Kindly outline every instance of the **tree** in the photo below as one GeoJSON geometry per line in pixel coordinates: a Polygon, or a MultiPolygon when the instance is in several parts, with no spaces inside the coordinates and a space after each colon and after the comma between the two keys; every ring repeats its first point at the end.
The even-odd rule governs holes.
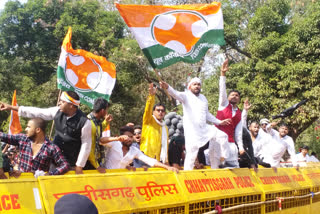
{"type": "MultiPolygon", "coordinates": [[[[227,88],[236,88],[240,90],[244,96],[250,97],[253,105],[252,113],[249,118],[259,120],[263,117],[270,117],[278,113],[305,98],[309,99],[308,103],[297,110],[293,116],[284,120],[293,129],[292,136],[295,139],[314,122],[319,118],[319,110],[320,110],[318,93],[320,80],[319,76],[320,64],[319,56],[320,41],[319,37],[320,33],[320,6],[319,2],[311,4],[303,11],[292,15],[293,10],[291,10],[289,2],[284,0],[271,0],[258,7],[248,22],[245,32],[238,34],[231,30],[226,32],[226,38],[228,45],[240,44],[240,46],[235,48],[241,48],[240,54],[244,55],[243,60],[234,62],[227,77],[228,83],[227,88]],[[246,37],[240,36],[234,38],[234,35],[246,35],[246,37]]],[[[229,25],[228,20],[235,20],[226,16],[226,20],[227,30],[229,25]]],[[[216,77],[212,77],[212,81],[216,81],[216,77]]],[[[231,17],[232,11],[228,11],[231,17]]]]}

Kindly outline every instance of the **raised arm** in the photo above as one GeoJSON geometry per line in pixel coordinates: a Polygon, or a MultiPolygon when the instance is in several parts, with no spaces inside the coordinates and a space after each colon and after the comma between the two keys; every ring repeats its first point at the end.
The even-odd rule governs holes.
{"type": "Polygon", "coordinates": [[[219,84],[219,110],[221,110],[226,107],[229,103],[227,96],[226,87],[226,77],[225,75],[229,68],[228,65],[228,59],[226,59],[223,64],[221,68],[221,74],[219,84]]]}
{"type": "Polygon", "coordinates": [[[243,127],[247,129],[248,129],[247,122],[247,117],[249,109],[251,108],[251,104],[250,104],[248,99],[247,98],[244,102],[244,106],[241,116],[241,122],[243,127]]]}
{"type": "Polygon", "coordinates": [[[20,106],[18,110],[19,117],[20,116],[30,118],[40,117],[41,118],[45,120],[53,120],[56,114],[59,110],[59,107],[57,106],[49,108],[44,108],[30,107],[20,106]]]}
{"type": "Polygon", "coordinates": [[[165,82],[164,81],[160,81],[159,83],[161,88],[168,90],[169,95],[173,97],[175,99],[181,102],[182,103],[184,103],[186,99],[186,96],[184,92],[179,92],[174,89],[165,82]]]}
{"type": "Polygon", "coordinates": [[[155,99],[156,89],[153,84],[154,83],[150,83],[149,86],[149,94],[147,98],[145,109],[143,116],[143,125],[150,124],[152,120],[153,111],[153,107],[155,103],[155,99]]]}

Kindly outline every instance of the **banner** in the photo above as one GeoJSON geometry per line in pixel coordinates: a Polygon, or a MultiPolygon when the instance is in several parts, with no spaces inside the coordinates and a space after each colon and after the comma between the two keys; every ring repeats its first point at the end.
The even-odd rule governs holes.
{"type": "Polygon", "coordinates": [[[92,174],[87,174],[84,176],[75,175],[61,176],[45,176],[39,177],[40,186],[42,191],[43,197],[47,199],[45,202],[46,212],[49,213],[53,213],[54,206],[58,199],[67,194],[75,193],[87,196],[95,204],[99,211],[99,213],[112,213],[117,212],[121,213],[130,211],[135,212],[139,210],[143,210],[153,208],[181,204],[185,203],[183,192],[176,180],[174,173],[166,171],[160,172],[144,172],[122,173],[92,174]]]}
{"type": "Polygon", "coordinates": [[[35,178],[27,179],[19,178],[21,179],[0,180],[0,213],[13,214],[38,214],[45,213],[42,204],[40,192],[38,183],[35,178]]]}
{"type": "Polygon", "coordinates": [[[294,168],[277,168],[277,169],[276,173],[273,169],[260,169],[260,167],[256,176],[260,182],[262,187],[266,193],[273,192],[279,192],[291,190],[296,189],[310,188],[312,186],[311,185],[308,181],[307,176],[303,174],[301,170],[299,170],[299,171],[294,168]]]}
{"type": "Polygon", "coordinates": [[[103,97],[104,99],[109,100],[116,81],[116,72],[115,65],[112,63],[107,61],[104,57],[95,55],[82,49],[74,50],[71,44],[72,31],[70,27],[67,34],[64,39],[63,44],[61,48],[61,53],[58,64],[57,74],[57,78],[58,88],[65,91],[76,91],[79,95],[82,103],[92,108],[95,99],[99,97],[103,97]]]}
{"type": "Polygon", "coordinates": [[[191,63],[199,62],[206,53],[208,49],[214,47],[218,49],[220,45],[225,45],[223,25],[223,17],[221,9],[221,3],[215,2],[211,4],[204,4],[168,6],[140,5],[125,5],[115,4],[118,10],[138,42],[143,52],[148,59],[153,68],[163,68],[180,61],[191,63]]]}
{"type": "Polygon", "coordinates": [[[189,171],[182,171],[176,176],[181,184],[187,198],[189,202],[207,199],[208,200],[212,200],[230,197],[233,197],[250,194],[261,195],[262,191],[255,177],[253,177],[248,169],[232,169],[232,171],[227,169],[221,170],[207,170],[204,172],[199,170],[189,171]]]}

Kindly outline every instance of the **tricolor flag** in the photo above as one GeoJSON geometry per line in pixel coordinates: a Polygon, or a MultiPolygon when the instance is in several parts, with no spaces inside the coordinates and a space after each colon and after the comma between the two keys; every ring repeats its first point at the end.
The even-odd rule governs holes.
{"type": "Polygon", "coordinates": [[[221,9],[221,3],[214,2],[211,4],[201,4],[189,5],[167,6],[139,5],[125,5],[115,4],[124,20],[134,35],[140,46],[150,63],[155,68],[163,68],[180,61],[191,63],[198,62],[206,53],[209,48],[225,45],[223,25],[223,17],[221,9]]]}
{"type": "Polygon", "coordinates": [[[102,137],[111,137],[110,122],[105,129],[102,134],[102,137]]]}
{"type": "Polygon", "coordinates": [[[85,104],[92,108],[95,99],[99,97],[103,97],[104,99],[109,100],[116,81],[116,72],[115,65],[112,63],[107,61],[105,57],[95,55],[82,49],[74,50],[71,44],[72,31],[70,27],[64,39],[63,44],[61,48],[61,53],[58,64],[57,75],[58,88],[67,91],[71,90],[76,91],[79,95],[81,99],[81,103],[85,104]]]}
{"type": "MultiPolygon", "coordinates": [[[[22,130],[22,129],[19,118],[18,113],[19,112],[11,110],[10,121],[9,125],[9,129],[8,133],[11,134],[17,134],[21,132],[22,130]]],[[[13,95],[12,102],[11,106],[19,106],[17,105],[16,94],[16,90],[15,90],[13,95]]]]}

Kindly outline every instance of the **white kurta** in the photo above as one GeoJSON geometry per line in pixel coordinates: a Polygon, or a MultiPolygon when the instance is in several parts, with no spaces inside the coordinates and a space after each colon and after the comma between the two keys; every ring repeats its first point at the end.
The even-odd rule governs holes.
{"type": "Polygon", "coordinates": [[[108,169],[123,169],[127,166],[132,163],[134,159],[138,159],[142,161],[150,166],[154,166],[156,164],[157,160],[149,157],[145,155],[137,148],[133,146],[130,147],[128,152],[124,155],[123,156],[122,143],[119,141],[115,141],[108,143],[106,147],[107,147],[105,167],[108,169]]]}
{"type": "Polygon", "coordinates": [[[279,132],[275,130],[270,128],[270,123],[267,128],[271,136],[272,136],[271,141],[264,149],[266,152],[264,153],[269,153],[268,155],[264,154],[264,162],[270,163],[269,164],[273,167],[279,167],[280,165],[280,161],[286,150],[287,150],[290,156],[293,166],[297,166],[296,154],[295,151],[293,139],[289,136],[287,135],[281,138],[279,132]]]}
{"type": "Polygon", "coordinates": [[[306,156],[303,156],[303,154],[301,152],[296,155],[298,163],[299,162],[310,162],[310,157],[307,153],[306,156]]]}
{"type": "Polygon", "coordinates": [[[169,86],[168,93],[174,98],[182,103],[183,107],[183,124],[185,136],[186,155],[184,167],[185,170],[192,170],[194,166],[194,162],[197,156],[198,151],[200,147],[204,146],[208,141],[216,140],[213,141],[221,143],[222,156],[225,154],[225,148],[222,144],[227,141],[227,135],[218,129],[213,125],[207,124],[207,121],[218,125],[221,121],[219,120],[208,111],[208,102],[205,96],[201,94],[197,96],[192,93],[191,91],[187,90],[184,92],[179,92],[175,90],[169,86]]]}
{"type": "MultiPolygon", "coordinates": [[[[254,141],[252,141],[252,145],[254,152],[254,157],[258,157],[260,158],[264,157],[262,156],[263,148],[271,141],[268,141],[268,139],[269,135],[271,138],[270,134],[266,133],[265,134],[261,134],[260,131],[264,132],[263,130],[259,129],[258,135],[256,137],[254,141]]],[[[247,117],[248,113],[247,110],[244,109],[242,112],[241,122],[243,127],[247,128],[247,117]]],[[[247,129],[250,134],[251,136],[251,132],[247,129]]]]}

